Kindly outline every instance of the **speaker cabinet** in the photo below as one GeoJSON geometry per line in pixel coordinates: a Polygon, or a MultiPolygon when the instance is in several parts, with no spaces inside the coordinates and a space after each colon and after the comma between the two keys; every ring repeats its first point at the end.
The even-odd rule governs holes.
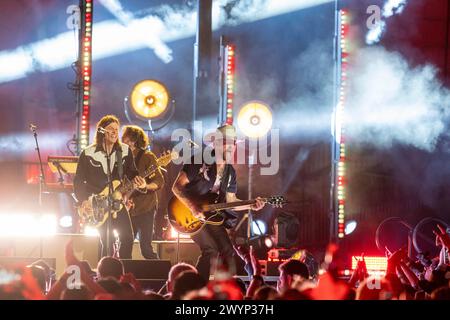
{"type": "Polygon", "coordinates": [[[157,292],[165,285],[171,266],[171,262],[168,260],[141,260],[121,259],[126,273],[132,273],[140,283],[143,290],[152,290],[157,292]]]}
{"type": "Polygon", "coordinates": [[[171,262],[168,260],[141,260],[121,259],[126,273],[132,273],[138,279],[167,280],[168,276],[171,266],[171,262]]]}
{"type": "MultiPolygon", "coordinates": [[[[182,240],[177,247],[177,241],[152,241],[153,251],[158,253],[160,259],[165,260],[169,260],[172,265],[176,264],[178,262],[182,262],[188,263],[195,266],[200,255],[200,250],[197,244],[192,241],[182,240]],[[178,261],[177,260],[177,250],[178,252],[178,261]]],[[[145,260],[141,254],[140,249],[139,242],[134,242],[132,258],[136,260],[145,260]]]]}

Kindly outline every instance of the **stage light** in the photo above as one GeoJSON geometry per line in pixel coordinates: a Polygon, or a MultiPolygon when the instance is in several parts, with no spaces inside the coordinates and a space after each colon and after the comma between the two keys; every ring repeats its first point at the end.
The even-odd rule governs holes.
{"type": "Polygon", "coordinates": [[[270,237],[266,237],[264,240],[264,242],[265,246],[269,249],[273,247],[274,244],[271,238],[270,237]]]}
{"type": "Polygon", "coordinates": [[[56,234],[56,230],[57,224],[56,215],[52,214],[35,214],[17,213],[15,214],[0,214],[0,237],[17,236],[23,237],[44,236],[50,236],[56,234]]]}
{"type": "Polygon", "coordinates": [[[265,104],[261,102],[256,101],[252,101],[244,105],[241,109],[238,115],[238,125],[240,130],[247,136],[251,138],[256,138],[264,136],[271,129],[272,125],[272,113],[269,107],[265,104]]]}
{"type": "Polygon", "coordinates": [[[277,248],[291,248],[297,245],[299,237],[300,228],[300,224],[299,220],[295,215],[288,213],[281,212],[277,217],[274,222],[274,238],[275,244],[277,248]]]}
{"type": "Polygon", "coordinates": [[[64,228],[68,228],[72,227],[73,223],[73,221],[72,216],[62,216],[59,220],[59,225],[64,228]]]}
{"type": "MultiPolygon", "coordinates": [[[[171,240],[173,240],[178,238],[178,232],[171,226],[170,225],[170,229],[169,238],[171,240]]],[[[188,239],[191,237],[187,234],[184,234],[180,233],[179,235],[180,239],[188,239]]]]}
{"type": "MultiPolygon", "coordinates": [[[[366,256],[365,255],[364,260],[366,264],[367,270],[370,275],[377,274],[382,274],[386,272],[387,268],[387,259],[386,257],[366,256]]],[[[352,270],[355,270],[357,266],[358,260],[361,260],[361,256],[352,256],[352,270]]]]}
{"type": "Polygon", "coordinates": [[[225,58],[227,65],[227,72],[225,92],[224,96],[226,97],[225,105],[226,113],[226,123],[231,125],[233,122],[233,108],[234,92],[235,82],[234,78],[235,72],[235,45],[227,45],[225,52],[225,58]]]}
{"type": "Polygon", "coordinates": [[[84,229],[84,233],[86,236],[95,237],[99,237],[100,235],[98,229],[94,228],[95,227],[86,226],[84,229]]]}
{"type": "Polygon", "coordinates": [[[340,10],[339,13],[339,38],[340,46],[337,47],[337,56],[338,60],[337,77],[338,77],[337,90],[338,101],[336,103],[334,122],[334,129],[335,143],[339,146],[334,161],[335,165],[334,169],[336,173],[334,184],[336,185],[335,190],[335,202],[337,210],[335,209],[337,216],[337,229],[333,235],[341,239],[346,235],[351,233],[354,229],[349,231],[354,224],[350,224],[348,230],[345,224],[345,214],[346,184],[346,175],[345,171],[346,163],[345,152],[346,154],[344,131],[344,113],[346,105],[347,89],[347,74],[348,58],[349,54],[348,49],[348,33],[350,24],[347,10],[340,10]]]}
{"type": "Polygon", "coordinates": [[[88,146],[89,142],[90,107],[91,103],[90,98],[91,84],[90,80],[92,75],[92,71],[91,67],[92,63],[92,9],[90,0],[85,0],[83,4],[86,7],[88,3],[90,5],[86,9],[81,16],[81,24],[79,36],[79,56],[80,70],[82,73],[80,81],[83,83],[83,88],[79,90],[78,94],[79,96],[79,118],[81,115],[81,119],[78,119],[78,137],[79,141],[78,150],[79,153],[88,146]]]}
{"type": "MultiPolygon", "coordinates": [[[[162,19],[154,14],[149,14],[140,18],[136,18],[129,24],[125,25],[116,19],[118,18],[96,22],[96,32],[92,34],[94,38],[94,61],[123,54],[149,47],[154,47],[155,54],[166,63],[170,61],[170,50],[164,49],[164,43],[171,42],[195,36],[195,30],[196,11],[176,10],[167,10],[163,5],[151,9],[152,12],[167,12],[162,19]],[[148,30],[154,30],[155,34],[149,38],[148,30]]],[[[41,67],[41,71],[53,71],[68,67],[76,58],[73,52],[77,50],[73,38],[73,31],[70,30],[36,42],[25,44],[13,50],[0,50],[0,83],[21,79],[41,67]],[[35,58],[37,50],[41,45],[54,52],[58,52],[58,56],[54,55],[54,59],[50,59],[44,54],[39,55],[44,61],[35,58]]],[[[292,0],[286,1],[270,0],[264,2],[264,9],[256,11],[251,15],[244,14],[238,24],[261,20],[308,8],[330,2],[332,0],[316,0],[306,1],[292,0]]],[[[220,1],[213,1],[213,30],[219,30],[227,20],[220,20],[221,11],[220,1]]],[[[88,2],[87,12],[92,12],[93,6],[88,2]]],[[[88,22],[87,31],[92,32],[92,23],[88,22]]]]}
{"type": "Polygon", "coordinates": [[[357,222],[354,220],[349,220],[345,225],[345,229],[344,231],[345,235],[349,235],[350,234],[355,230],[357,226],[357,222]]]}
{"type": "Polygon", "coordinates": [[[255,235],[262,235],[266,234],[267,227],[265,222],[261,220],[256,220],[252,222],[252,233],[255,235]]]}
{"type": "Polygon", "coordinates": [[[167,110],[169,102],[169,94],[165,86],[161,83],[155,80],[143,80],[134,85],[129,100],[131,109],[135,115],[143,120],[151,120],[159,117],[167,110]]]}

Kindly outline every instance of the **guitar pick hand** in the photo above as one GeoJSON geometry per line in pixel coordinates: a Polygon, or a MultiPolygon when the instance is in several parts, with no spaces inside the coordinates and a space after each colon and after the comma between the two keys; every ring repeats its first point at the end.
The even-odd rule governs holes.
{"type": "Polygon", "coordinates": [[[201,208],[195,205],[191,205],[190,209],[195,218],[202,220],[205,220],[206,218],[201,209],[201,208]]]}
{"type": "Polygon", "coordinates": [[[133,180],[133,182],[137,188],[142,189],[146,189],[146,183],[145,179],[138,175],[139,176],[136,176],[133,180]]]}

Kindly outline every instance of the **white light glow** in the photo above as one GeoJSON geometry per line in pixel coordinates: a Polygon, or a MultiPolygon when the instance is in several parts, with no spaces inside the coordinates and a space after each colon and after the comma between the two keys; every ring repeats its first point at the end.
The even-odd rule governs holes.
{"type": "MultiPolygon", "coordinates": [[[[0,135],[0,149],[3,153],[2,154],[2,160],[6,161],[10,157],[14,160],[17,154],[21,154],[34,150],[35,146],[35,142],[31,133],[26,134],[22,133],[16,133],[8,135],[0,135]]],[[[71,136],[72,132],[59,131],[58,133],[39,132],[39,143],[41,147],[41,151],[48,146],[52,147],[54,151],[52,152],[62,151],[67,149],[66,145],[68,141],[72,138],[71,136]]]]}
{"type": "Polygon", "coordinates": [[[23,237],[46,236],[56,235],[57,219],[55,214],[44,214],[18,213],[15,214],[0,214],[0,237],[5,237],[16,236],[23,237]]]}
{"type": "Polygon", "coordinates": [[[266,234],[267,228],[267,226],[265,222],[261,220],[256,220],[252,222],[252,231],[254,235],[262,235],[266,234]]]}
{"type": "Polygon", "coordinates": [[[273,242],[268,236],[266,239],[265,237],[264,243],[267,248],[272,248],[273,246],[273,242]]]}
{"type": "Polygon", "coordinates": [[[84,229],[84,234],[87,236],[95,237],[99,237],[100,235],[98,229],[94,228],[95,227],[86,226],[84,229]]]}
{"type": "Polygon", "coordinates": [[[269,107],[263,103],[255,101],[246,104],[242,107],[238,114],[237,120],[239,129],[248,137],[253,138],[263,137],[272,127],[273,118],[272,117],[272,113],[269,107]]]}
{"type": "Polygon", "coordinates": [[[345,235],[349,235],[350,234],[355,230],[357,226],[357,222],[355,220],[351,220],[347,222],[345,226],[345,235]]]}
{"type": "MultiPolygon", "coordinates": [[[[170,227],[170,236],[169,234],[170,239],[177,239],[178,237],[178,233],[171,225],[170,227]]],[[[180,233],[179,235],[181,239],[182,238],[187,239],[191,237],[189,235],[180,233]]]]}
{"type": "Polygon", "coordinates": [[[26,76],[28,72],[32,71],[33,67],[33,61],[30,55],[29,51],[25,50],[27,49],[23,47],[12,51],[6,51],[0,52],[0,83],[10,81],[17,79],[22,78],[26,76]]]}
{"type": "MultiPolygon", "coordinates": [[[[116,14],[116,20],[103,21],[95,24],[93,35],[93,54],[92,59],[97,60],[145,48],[152,48],[154,52],[163,62],[167,63],[172,60],[172,51],[165,43],[195,36],[197,14],[195,9],[187,8],[175,9],[166,5],[155,8],[155,12],[162,12],[162,17],[155,15],[149,15],[142,18],[129,20],[129,15],[122,10],[116,14]]],[[[76,60],[77,44],[72,30],[47,39],[19,47],[13,51],[0,51],[0,83],[19,79],[25,77],[28,73],[36,71],[52,71],[70,66],[76,60]]],[[[331,2],[333,0],[267,0],[254,6],[252,10],[240,11],[238,5],[234,13],[236,24],[248,23],[331,2]]],[[[213,29],[216,30],[228,22],[224,20],[224,13],[221,7],[225,2],[222,0],[213,2],[213,29]]],[[[114,11],[118,4],[117,1],[102,0],[114,11]]]]}
{"type": "Polygon", "coordinates": [[[62,216],[59,221],[59,225],[64,228],[68,228],[72,227],[73,223],[73,221],[72,216],[62,216]]]}

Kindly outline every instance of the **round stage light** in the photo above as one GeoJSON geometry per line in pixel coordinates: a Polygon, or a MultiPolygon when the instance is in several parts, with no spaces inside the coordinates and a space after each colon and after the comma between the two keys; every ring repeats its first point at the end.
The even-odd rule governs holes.
{"type": "Polygon", "coordinates": [[[244,105],[239,112],[237,120],[239,128],[245,135],[251,138],[256,138],[264,136],[271,129],[272,125],[272,113],[269,107],[265,104],[261,102],[256,101],[252,101],[244,105]]]}
{"type": "Polygon", "coordinates": [[[66,215],[67,216],[62,216],[59,220],[59,225],[64,228],[68,228],[72,227],[73,223],[73,221],[72,216],[66,215]]]}
{"type": "Polygon", "coordinates": [[[345,235],[349,235],[350,234],[355,230],[357,226],[357,222],[355,220],[351,220],[347,222],[345,226],[345,235]]]}
{"type": "Polygon", "coordinates": [[[149,120],[157,118],[163,114],[167,110],[169,101],[169,93],[165,86],[161,83],[155,80],[143,80],[134,85],[129,98],[131,110],[139,117],[145,120],[149,120]]]}
{"type": "Polygon", "coordinates": [[[265,222],[261,220],[256,220],[252,222],[252,231],[254,235],[262,235],[266,234],[267,227],[265,222]]]}
{"type": "Polygon", "coordinates": [[[265,246],[269,249],[273,247],[274,244],[272,239],[270,237],[266,237],[264,241],[265,246]]]}

